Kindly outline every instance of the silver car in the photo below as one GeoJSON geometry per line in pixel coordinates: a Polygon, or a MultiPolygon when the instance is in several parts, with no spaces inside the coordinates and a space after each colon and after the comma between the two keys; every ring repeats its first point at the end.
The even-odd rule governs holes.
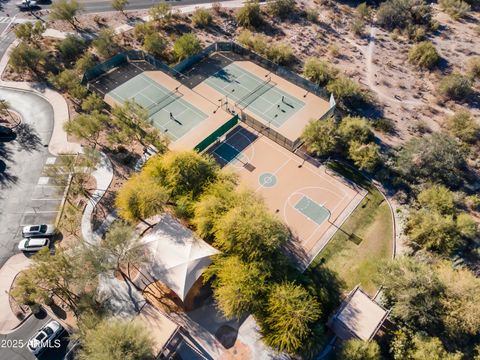
{"type": "Polygon", "coordinates": [[[22,230],[22,234],[24,238],[37,237],[50,237],[54,235],[55,233],[55,226],[51,224],[40,224],[36,225],[30,225],[24,226],[22,230]]]}
{"type": "Polygon", "coordinates": [[[59,347],[59,340],[53,341],[65,330],[57,321],[53,320],[45,325],[29,340],[28,345],[29,350],[34,354],[37,355],[44,351],[46,348],[50,348],[59,347]]]}
{"type": "Polygon", "coordinates": [[[21,251],[27,252],[31,252],[38,251],[45,247],[48,247],[50,243],[50,239],[48,238],[23,238],[18,245],[18,249],[21,251]]]}

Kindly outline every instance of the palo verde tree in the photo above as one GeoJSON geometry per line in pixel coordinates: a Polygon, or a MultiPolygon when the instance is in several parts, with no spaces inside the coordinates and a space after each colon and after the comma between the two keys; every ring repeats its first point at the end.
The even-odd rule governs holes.
{"type": "Polygon", "coordinates": [[[113,9],[120,12],[124,15],[126,16],[125,9],[129,2],[128,0],[112,0],[111,4],[113,9]]]}
{"type": "Polygon", "coordinates": [[[200,41],[196,35],[192,33],[188,33],[179,37],[175,42],[173,48],[173,53],[177,61],[180,61],[186,58],[196,54],[200,52],[202,48],[200,41]]]}
{"type": "Polygon", "coordinates": [[[170,5],[166,3],[160,2],[152,7],[149,11],[149,14],[152,20],[153,21],[159,26],[165,26],[169,25],[173,21],[174,15],[172,9],[170,5]]]}
{"type": "Polygon", "coordinates": [[[64,124],[64,129],[68,134],[79,138],[87,141],[95,149],[98,143],[98,139],[101,133],[105,128],[106,124],[109,122],[109,118],[107,115],[103,114],[96,110],[91,113],[86,113],[78,115],[74,118],[64,124]]]}
{"type": "Polygon", "coordinates": [[[21,72],[28,71],[34,73],[36,76],[39,73],[41,66],[45,64],[47,57],[46,52],[28,44],[24,43],[20,43],[19,45],[12,50],[10,54],[10,58],[9,62],[13,68],[17,72],[21,72]]]}
{"type": "Polygon", "coordinates": [[[17,38],[29,44],[36,45],[41,38],[46,29],[45,25],[42,21],[38,21],[34,23],[30,22],[23,23],[16,26],[14,31],[17,38]]]}
{"type": "Polygon", "coordinates": [[[82,6],[78,2],[77,0],[58,0],[53,3],[50,9],[49,16],[51,20],[59,20],[66,21],[76,28],[76,15],[82,10],[82,6]]]}
{"type": "Polygon", "coordinates": [[[374,341],[368,342],[357,339],[352,339],[344,342],[339,351],[337,355],[337,359],[342,360],[381,360],[380,348],[378,344],[374,341]]]}
{"type": "Polygon", "coordinates": [[[260,7],[258,1],[247,1],[243,7],[239,9],[236,13],[236,17],[238,24],[246,28],[251,28],[249,29],[255,28],[261,25],[264,21],[260,7]]]}

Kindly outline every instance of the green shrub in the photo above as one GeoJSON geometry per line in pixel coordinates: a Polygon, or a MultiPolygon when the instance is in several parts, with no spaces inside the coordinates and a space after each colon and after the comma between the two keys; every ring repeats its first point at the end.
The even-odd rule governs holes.
{"type": "Polygon", "coordinates": [[[25,43],[21,43],[10,52],[10,58],[9,62],[15,71],[19,72],[27,70],[37,73],[39,69],[39,67],[45,63],[47,57],[47,53],[35,47],[28,45],[25,43]]]}
{"type": "Polygon", "coordinates": [[[480,195],[470,195],[465,198],[465,205],[471,209],[475,211],[480,211],[480,195]]]}
{"type": "Polygon", "coordinates": [[[85,41],[78,36],[69,34],[56,46],[61,55],[64,60],[68,62],[76,60],[78,56],[82,54],[86,47],[85,41]]]}
{"type": "Polygon", "coordinates": [[[359,84],[355,81],[348,78],[344,76],[340,76],[335,79],[329,82],[326,87],[328,91],[334,95],[337,100],[343,103],[347,107],[351,106],[355,106],[363,103],[367,100],[365,92],[361,88],[359,84]]]}
{"type": "Polygon", "coordinates": [[[144,41],[143,47],[145,51],[157,57],[161,57],[165,49],[166,45],[165,40],[158,34],[160,33],[154,32],[156,33],[149,34],[145,36],[144,41]]]}
{"type": "Polygon", "coordinates": [[[355,36],[361,37],[364,35],[364,31],[365,27],[366,24],[364,20],[360,18],[356,19],[354,19],[351,25],[351,30],[355,36]]]}
{"type": "Polygon", "coordinates": [[[395,125],[393,121],[391,119],[385,118],[381,118],[374,121],[373,122],[373,128],[376,130],[386,134],[390,134],[394,133],[395,129],[395,125]]]}
{"type": "Polygon", "coordinates": [[[356,13],[359,18],[366,21],[370,19],[371,17],[371,10],[369,6],[364,2],[363,2],[356,7],[356,13]]]}
{"type": "Polygon", "coordinates": [[[171,7],[169,4],[160,2],[155,5],[149,10],[149,14],[152,20],[156,22],[157,24],[162,26],[170,24],[173,19],[174,15],[171,7]]]}
{"type": "Polygon", "coordinates": [[[440,57],[436,49],[433,44],[429,41],[423,41],[411,47],[408,54],[408,58],[411,63],[416,65],[422,68],[429,69],[433,68],[437,64],[440,59],[440,57]]]}
{"type": "Polygon", "coordinates": [[[317,23],[319,18],[319,14],[317,10],[313,8],[308,8],[305,13],[306,13],[306,17],[308,21],[315,23],[317,23]]]}
{"type": "Polygon", "coordinates": [[[197,27],[201,28],[209,26],[212,22],[213,18],[211,13],[207,10],[202,8],[197,8],[194,12],[192,16],[192,22],[195,27],[197,27]]]}
{"type": "Polygon", "coordinates": [[[196,54],[202,50],[202,47],[200,41],[196,35],[192,33],[186,33],[177,39],[174,44],[173,48],[173,52],[176,59],[180,61],[188,57],[196,54]]]}
{"type": "Polygon", "coordinates": [[[401,30],[405,29],[409,26],[420,25],[430,28],[432,17],[432,11],[429,5],[422,0],[387,0],[381,4],[377,12],[377,23],[382,27],[388,30],[400,29],[401,30]]]}
{"type": "Polygon", "coordinates": [[[345,342],[340,349],[339,353],[337,355],[337,359],[342,360],[381,360],[380,346],[374,341],[370,342],[366,342],[358,339],[354,339],[345,342]]]}
{"type": "Polygon", "coordinates": [[[295,12],[296,8],[295,0],[268,0],[267,3],[267,10],[270,15],[276,17],[283,19],[292,14],[295,12]]]}
{"type": "Polygon", "coordinates": [[[453,100],[462,101],[472,95],[473,91],[470,80],[461,74],[455,72],[451,74],[444,77],[440,82],[438,88],[438,92],[440,96],[444,98],[453,100]]]}
{"type": "Polygon", "coordinates": [[[445,126],[450,133],[454,136],[465,142],[470,143],[474,143],[479,139],[480,131],[480,126],[476,122],[469,111],[465,109],[462,109],[457,111],[451,116],[447,118],[445,122],[445,126]]]}
{"type": "Polygon", "coordinates": [[[153,22],[140,22],[135,25],[134,30],[134,35],[136,40],[142,43],[145,37],[146,36],[155,32],[155,29],[152,23],[153,22]]]}
{"type": "Polygon", "coordinates": [[[116,43],[114,39],[114,33],[112,29],[107,28],[100,31],[97,38],[92,42],[92,44],[98,54],[99,55],[104,58],[108,58],[116,54],[118,48],[116,43]]]}
{"type": "Polygon", "coordinates": [[[236,19],[239,25],[248,28],[254,28],[260,26],[263,22],[263,18],[260,7],[258,1],[247,1],[244,6],[237,11],[236,15],[236,19]]]}
{"type": "Polygon", "coordinates": [[[480,79],[480,56],[476,56],[469,59],[467,63],[467,74],[469,78],[473,81],[477,79],[480,79]]]}
{"type": "Polygon", "coordinates": [[[266,52],[266,55],[269,60],[277,64],[286,65],[292,62],[294,58],[293,50],[289,45],[281,43],[272,43],[270,47],[269,46],[266,52]]]}
{"type": "Polygon", "coordinates": [[[84,54],[76,61],[75,65],[75,69],[79,74],[83,74],[94,67],[96,63],[93,54],[92,54],[88,52],[84,54]]]}
{"type": "Polygon", "coordinates": [[[439,3],[442,10],[443,11],[449,15],[452,19],[458,20],[458,19],[466,17],[471,8],[469,4],[462,0],[439,0],[439,3]]]}
{"type": "Polygon", "coordinates": [[[316,83],[320,85],[325,85],[329,82],[334,79],[338,76],[339,71],[328,62],[317,58],[312,57],[307,59],[304,65],[303,73],[305,77],[311,81],[316,83]]]}

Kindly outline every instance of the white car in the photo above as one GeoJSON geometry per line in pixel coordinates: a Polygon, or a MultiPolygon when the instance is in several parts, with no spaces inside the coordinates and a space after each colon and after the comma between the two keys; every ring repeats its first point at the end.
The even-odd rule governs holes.
{"type": "Polygon", "coordinates": [[[18,249],[21,251],[27,252],[31,252],[38,251],[45,247],[49,246],[50,242],[49,238],[23,238],[18,245],[18,249]]]}
{"type": "Polygon", "coordinates": [[[28,345],[29,350],[34,354],[37,355],[44,351],[47,348],[51,348],[57,345],[53,342],[64,330],[62,326],[56,321],[52,320],[45,325],[29,340],[28,345]]]}
{"type": "Polygon", "coordinates": [[[16,6],[21,10],[28,10],[37,7],[37,1],[33,0],[23,0],[21,1],[16,3],[16,6]]]}
{"type": "Polygon", "coordinates": [[[30,225],[24,226],[22,230],[22,234],[24,238],[35,237],[50,237],[54,235],[55,233],[55,226],[51,224],[40,224],[36,225],[30,225]]]}

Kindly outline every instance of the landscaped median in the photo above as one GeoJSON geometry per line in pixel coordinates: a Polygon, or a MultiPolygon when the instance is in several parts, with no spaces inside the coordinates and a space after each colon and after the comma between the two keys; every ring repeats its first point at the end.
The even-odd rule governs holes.
{"type": "Polygon", "coordinates": [[[374,295],[377,289],[373,281],[379,265],[382,260],[392,258],[394,246],[393,216],[389,205],[381,192],[367,179],[357,171],[343,164],[336,162],[330,162],[327,166],[331,169],[362,186],[368,193],[357,208],[339,229],[326,246],[317,256],[311,266],[317,266],[322,263],[328,268],[337,273],[346,291],[350,290],[358,284],[370,295],[374,295]]]}

